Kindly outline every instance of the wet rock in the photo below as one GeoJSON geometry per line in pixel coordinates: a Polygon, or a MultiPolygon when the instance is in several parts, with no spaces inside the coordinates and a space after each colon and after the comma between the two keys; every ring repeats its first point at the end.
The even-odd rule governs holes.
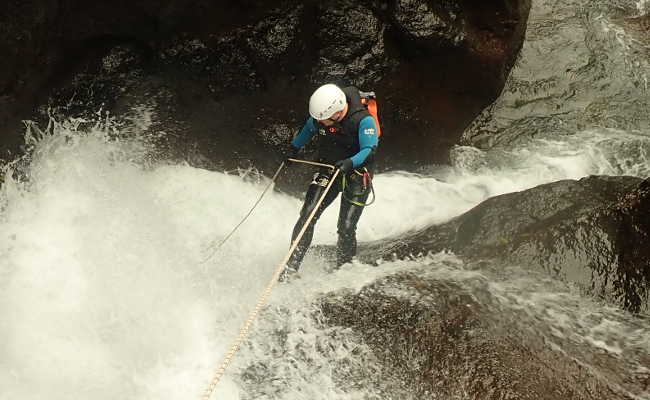
{"type": "Polygon", "coordinates": [[[511,146],[535,138],[573,134],[580,131],[602,127],[605,119],[607,127],[630,131],[647,129],[646,111],[650,106],[650,98],[647,94],[647,71],[650,66],[650,54],[647,50],[647,16],[630,18],[639,13],[633,2],[595,2],[587,0],[542,0],[533,2],[529,15],[529,23],[526,40],[520,52],[516,67],[512,69],[499,98],[482,112],[465,130],[461,142],[485,149],[511,146]]]}
{"type": "Polygon", "coordinates": [[[353,84],[359,87],[367,87],[376,83],[392,68],[398,66],[399,62],[386,54],[384,34],[387,25],[365,7],[352,1],[344,0],[339,0],[331,6],[325,7],[318,11],[317,21],[317,29],[314,43],[320,43],[318,54],[311,81],[316,82],[333,81],[343,85],[353,84]]]}
{"type": "MultiPolygon", "coordinates": [[[[53,90],[52,99],[49,104],[57,116],[63,119],[63,114],[71,114],[80,117],[89,117],[101,110],[115,110],[118,103],[126,95],[139,86],[140,82],[144,75],[146,55],[141,49],[128,45],[118,45],[111,48],[100,58],[88,62],[72,75],[69,84],[59,89],[53,90]]],[[[41,107],[41,113],[45,115],[45,107],[41,107]]]]}
{"type": "MultiPolygon", "coordinates": [[[[471,291],[456,282],[430,276],[425,270],[389,276],[366,286],[357,292],[333,294],[322,299],[319,306],[322,311],[322,322],[327,326],[349,328],[360,337],[362,342],[370,347],[382,366],[377,381],[388,383],[383,392],[386,398],[391,398],[401,390],[414,398],[525,399],[631,399],[629,395],[612,387],[574,359],[569,352],[557,352],[547,347],[542,335],[528,319],[504,319],[488,294],[478,299],[476,290],[471,291]]],[[[617,362],[610,360],[614,369],[617,362]]]]}
{"type": "Polygon", "coordinates": [[[398,26],[402,28],[403,34],[409,37],[420,45],[428,47],[431,50],[435,50],[438,46],[443,45],[447,46],[460,44],[464,39],[465,36],[462,30],[462,26],[456,22],[460,9],[459,5],[454,5],[446,9],[438,5],[439,9],[435,10],[431,4],[414,0],[401,0],[396,2],[394,19],[398,26]]]}
{"type": "Polygon", "coordinates": [[[614,295],[623,301],[625,307],[634,311],[646,310],[650,309],[648,296],[650,292],[650,246],[648,246],[650,233],[650,180],[646,179],[633,190],[614,203],[596,213],[595,221],[607,234],[612,240],[612,250],[615,255],[615,262],[604,266],[603,270],[607,271],[616,268],[615,278],[609,284],[613,286],[614,295]]]}
{"type": "Polygon", "coordinates": [[[630,18],[626,18],[620,21],[621,24],[626,27],[626,31],[631,33],[636,39],[643,43],[650,43],[650,15],[647,14],[642,16],[630,18]]]}
{"type": "Polygon", "coordinates": [[[405,235],[394,241],[388,240],[361,246],[360,255],[366,262],[374,262],[378,259],[402,258],[446,250],[450,250],[471,260],[482,259],[499,259],[527,268],[537,268],[547,271],[550,275],[579,285],[586,293],[606,299],[631,311],[647,310],[650,285],[650,253],[647,243],[650,221],[648,214],[649,183],[633,177],[610,177],[592,176],[578,181],[568,180],[543,185],[525,191],[498,196],[488,199],[471,210],[447,223],[405,235]]]}

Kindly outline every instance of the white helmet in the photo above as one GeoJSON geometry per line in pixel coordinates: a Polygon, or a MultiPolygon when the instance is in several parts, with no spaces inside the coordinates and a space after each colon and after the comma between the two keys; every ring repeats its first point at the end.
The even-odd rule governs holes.
{"type": "Polygon", "coordinates": [[[338,111],[343,111],[347,103],[344,92],[337,86],[333,84],[325,84],[317,89],[310,98],[309,103],[309,112],[312,117],[317,120],[323,120],[329,118],[338,111]]]}

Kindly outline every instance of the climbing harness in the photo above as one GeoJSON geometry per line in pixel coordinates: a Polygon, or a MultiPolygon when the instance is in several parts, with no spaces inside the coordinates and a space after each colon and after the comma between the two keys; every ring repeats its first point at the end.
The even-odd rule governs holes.
{"type": "MultiPolygon", "coordinates": [[[[344,193],[347,186],[347,179],[345,175],[343,175],[341,180],[342,190],[342,196],[344,199],[352,204],[363,207],[367,207],[374,203],[376,197],[372,183],[372,175],[365,166],[362,172],[354,169],[354,173],[362,177],[363,183],[363,193],[353,193],[353,195],[360,195],[364,194],[366,190],[371,189],[372,199],[370,202],[364,203],[354,201],[345,197],[344,193]]],[[[330,168],[331,169],[335,169],[335,167],[331,165],[315,162],[305,160],[301,160],[289,158],[288,160],[293,162],[300,163],[317,166],[330,168]]]]}
{"type": "Polygon", "coordinates": [[[345,196],[345,190],[347,187],[347,180],[345,175],[342,176],[341,183],[341,194],[344,199],[350,203],[361,207],[365,207],[369,206],[375,202],[376,197],[372,183],[372,174],[364,167],[362,172],[357,171],[359,170],[354,170],[354,173],[361,177],[363,181],[362,187],[363,191],[359,193],[353,193],[354,196],[361,195],[365,194],[367,190],[370,190],[372,195],[372,200],[368,202],[364,203],[358,202],[350,199],[345,196]]]}
{"type": "MultiPolygon", "coordinates": [[[[263,293],[258,302],[241,329],[239,335],[231,346],[222,363],[215,373],[202,398],[204,400],[208,400],[233,359],[236,353],[240,348],[241,345],[248,336],[252,325],[261,310],[267,303],[273,288],[277,285],[278,281],[290,258],[297,247],[308,226],[325,198],[340,171],[339,169],[335,169],[334,173],[322,195],[297,236],[292,243],[288,253],[283,260],[277,267],[273,276],[263,293]]],[[[322,166],[328,167],[334,169],[332,165],[322,164],[322,166]]]]}
{"type": "Polygon", "coordinates": [[[217,244],[215,244],[216,240],[209,245],[206,250],[210,252],[208,256],[204,258],[201,262],[202,264],[210,260],[214,255],[223,245],[236,231],[246,220],[261,201],[267,191],[271,188],[278,176],[280,172],[283,168],[285,166],[285,162],[282,162],[270,181],[261,194],[257,200],[248,212],[240,222],[233,228],[231,232],[227,235],[217,244]]]}

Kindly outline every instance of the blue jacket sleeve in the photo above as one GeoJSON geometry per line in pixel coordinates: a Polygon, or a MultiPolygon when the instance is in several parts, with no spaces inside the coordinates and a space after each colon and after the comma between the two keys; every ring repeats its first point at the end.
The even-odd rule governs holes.
{"type": "Polygon", "coordinates": [[[313,117],[309,117],[300,131],[294,138],[290,144],[297,149],[301,149],[315,134],[317,130],[315,126],[313,117]]]}
{"type": "Polygon", "coordinates": [[[355,168],[363,164],[369,156],[378,145],[378,139],[376,125],[373,116],[367,116],[360,121],[358,134],[359,138],[360,151],[355,155],[351,157],[353,163],[353,167],[355,168]]]}

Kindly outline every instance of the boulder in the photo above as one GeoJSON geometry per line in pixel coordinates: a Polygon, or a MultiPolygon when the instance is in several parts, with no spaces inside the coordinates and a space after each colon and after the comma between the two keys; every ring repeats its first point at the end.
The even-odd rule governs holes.
{"type": "Polygon", "coordinates": [[[490,259],[546,272],[555,277],[578,285],[587,293],[608,300],[629,310],[637,312],[649,309],[648,296],[650,285],[650,253],[647,243],[650,221],[648,214],[648,182],[634,177],[593,176],[577,180],[566,180],[542,185],[528,190],[493,197],[446,223],[403,235],[393,240],[384,240],[360,246],[360,258],[367,262],[412,256],[449,250],[470,260],[490,259]]]}
{"type": "MultiPolygon", "coordinates": [[[[331,294],[322,298],[318,306],[322,314],[323,325],[350,329],[366,345],[370,348],[379,364],[376,381],[386,386],[381,391],[385,398],[407,398],[530,399],[618,400],[634,398],[628,393],[605,381],[574,357],[568,347],[559,352],[546,345],[544,335],[549,327],[537,325],[529,318],[519,315],[504,318],[497,301],[483,290],[469,290],[466,283],[460,284],[437,276],[426,268],[392,275],[374,282],[357,291],[331,294]]],[[[620,370],[623,362],[603,356],[598,365],[604,370],[620,370]]],[[[635,391],[641,392],[643,388],[638,386],[635,391]]],[[[469,286],[482,285],[478,281],[469,286]]]]}

